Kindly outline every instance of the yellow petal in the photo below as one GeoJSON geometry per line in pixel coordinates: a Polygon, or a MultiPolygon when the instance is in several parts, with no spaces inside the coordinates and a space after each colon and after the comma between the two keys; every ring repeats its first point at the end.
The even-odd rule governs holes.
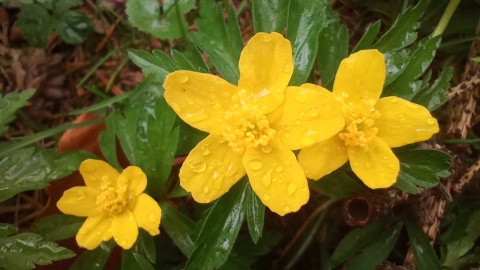
{"type": "Polygon", "coordinates": [[[281,35],[277,33],[258,33],[252,37],[242,52],[240,57],[239,64],[240,75],[239,84],[239,89],[245,89],[255,98],[258,105],[265,106],[265,114],[272,111],[283,101],[283,92],[289,82],[293,72],[293,67],[292,49],[289,41],[281,35]]]}
{"type": "Polygon", "coordinates": [[[135,242],[136,242],[138,234],[138,227],[134,215],[130,210],[127,210],[118,215],[112,217],[112,234],[116,243],[124,249],[128,249],[132,247],[135,242]]]}
{"type": "Polygon", "coordinates": [[[368,152],[358,147],[347,147],[348,154],[350,161],[350,165],[354,173],[371,189],[384,188],[389,187],[395,183],[399,172],[399,161],[385,142],[378,138],[375,138],[369,145],[368,152]]]}
{"type": "Polygon", "coordinates": [[[320,141],[326,140],[339,132],[343,128],[345,123],[340,108],[339,103],[335,101],[333,94],[329,91],[321,87],[309,84],[311,85],[302,85],[302,87],[287,87],[284,101],[279,108],[281,115],[279,119],[271,125],[278,133],[284,145],[289,149],[294,150],[310,146],[320,141]]]}
{"type": "Polygon", "coordinates": [[[133,214],[134,214],[137,225],[142,228],[149,232],[150,235],[157,235],[160,233],[159,229],[161,217],[161,210],[157,202],[152,198],[148,195],[143,193],[138,196],[136,204],[133,210],[133,214]]]}
{"type": "Polygon", "coordinates": [[[222,121],[224,112],[232,106],[231,97],[237,93],[237,87],[214,75],[183,70],[170,73],[166,78],[164,84],[165,91],[164,95],[167,102],[182,120],[192,126],[200,130],[211,133],[218,128],[222,121]]]}
{"type": "Polygon", "coordinates": [[[258,148],[249,147],[246,151],[243,160],[252,188],[264,204],[272,211],[282,216],[288,213],[297,211],[309,200],[309,193],[307,180],[303,171],[297,161],[293,152],[284,147],[278,140],[270,141],[272,148],[272,152],[266,153],[258,148]]]}
{"type": "Polygon", "coordinates": [[[348,161],[348,154],[344,143],[337,134],[331,138],[301,150],[298,156],[298,162],[304,170],[307,177],[311,179],[317,180],[326,175],[329,174],[340,167],[348,161]]]}
{"type": "Polygon", "coordinates": [[[383,55],[377,50],[363,50],[351,55],[342,61],[336,74],[333,91],[337,95],[342,96],[342,93],[346,93],[348,96],[346,103],[352,102],[356,103],[360,100],[370,100],[374,104],[380,97],[386,75],[386,67],[383,55]]]}
{"type": "Polygon", "coordinates": [[[81,186],[76,187],[64,191],[63,195],[57,202],[57,206],[60,211],[66,214],[85,217],[88,216],[95,216],[101,214],[97,206],[96,201],[97,196],[100,194],[100,190],[89,187],[81,186]]]}
{"type": "Polygon", "coordinates": [[[380,114],[380,118],[374,121],[379,130],[377,136],[387,143],[391,147],[397,147],[412,143],[430,139],[435,133],[439,132],[439,127],[436,119],[432,117],[430,113],[426,108],[422,106],[397,97],[387,97],[379,99],[375,107],[380,114]]]}
{"type": "Polygon", "coordinates": [[[117,186],[123,185],[127,185],[130,195],[135,197],[142,193],[145,189],[147,185],[147,178],[145,174],[139,167],[134,166],[130,166],[123,170],[118,179],[117,186]]]}
{"type": "Polygon", "coordinates": [[[240,179],[245,175],[245,170],[242,163],[242,158],[234,153],[224,140],[219,140],[216,135],[211,134],[198,144],[189,154],[180,170],[180,184],[185,190],[190,192],[195,200],[200,203],[207,203],[216,199],[225,193],[240,179]]]}
{"type": "Polygon", "coordinates": [[[92,217],[88,217],[80,229],[76,236],[76,240],[79,246],[84,247],[90,250],[94,249],[99,246],[102,241],[106,241],[110,240],[112,236],[111,231],[111,219],[103,215],[99,215],[92,217]]]}
{"type": "Polygon", "coordinates": [[[106,162],[101,160],[87,159],[81,163],[79,170],[84,180],[87,187],[99,189],[103,185],[116,186],[116,182],[119,175],[118,171],[106,162]]]}

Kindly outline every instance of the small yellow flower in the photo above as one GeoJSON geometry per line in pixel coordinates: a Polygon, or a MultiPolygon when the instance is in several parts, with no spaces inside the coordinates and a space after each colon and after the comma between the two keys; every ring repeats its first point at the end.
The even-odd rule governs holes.
{"type": "Polygon", "coordinates": [[[139,227],[143,228],[152,235],[158,235],[161,216],[161,210],[157,202],[148,195],[143,192],[147,184],[147,177],[139,167],[129,166],[120,174],[105,161],[89,159],[81,163],[79,170],[85,182],[86,186],[73,187],[65,191],[63,195],[57,203],[57,206],[63,213],[87,218],[77,234],[76,238],[77,244],[90,250],[99,246],[102,241],[108,241],[113,237],[119,246],[128,250],[136,242],[139,227]]]}
{"type": "Polygon", "coordinates": [[[343,128],[344,120],[332,93],[323,89],[312,89],[312,85],[304,85],[300,87],[287,87],[294,69],[290,42],[277,33],[258,33],[253,37],[242,51],[239,62],[240,78],[237,87],[218,77],[208,74],[186,71],[177,71],[168,75],[164,84],[166,101],[185,122],[194,127],[210,134],[191,151],[180,170],[180,185],[189,191],[197,202],[206,203],[213,201],[225,193],[240,179],[247,173],[252,188],[264,204],[273,211],[281,215],[296,211],[309,200],[309,192],[306,177],[292,150],[300,149],[331,137],[343,128]]]}
{"type": "Polygon", "coordinates": [[[365,50],[352,54],[341,62],[334,82],[333,93],[341,106],[346,125],[336,136],[312,146],[302,150],[298,156],[299,162],[304,169],[307,177],[317,180],[337,169],[349,160],[353,171],[369,188],[386,188],[395,183],[399,172],[399,161],[390,148],[426,140],[439,131],[437,120],[433,118],[426,108],[403,99],[394,96],[380,98],[386,74],[386,68],[383,55],[378,50],[365,50]]]}

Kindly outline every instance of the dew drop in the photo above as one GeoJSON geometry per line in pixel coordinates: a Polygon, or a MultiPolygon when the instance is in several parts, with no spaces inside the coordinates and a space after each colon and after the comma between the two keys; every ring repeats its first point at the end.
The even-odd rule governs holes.
{"type": "Polygon", "coordinates": [[[290,212],[290,208],[287,204],[284,208],[284,210],[286,213],[290,212]]]}
{"type": "Polygon", "coordinates": [[[83,235],[87,234],[89,230],[85,228],[81,228],[78,233],[81,235],[83,235]]]}
{"type": "Polygon", "coordinates": [[[205,171],[207,166],[205,161],[201,160],[202,161],[198,161],[190,163],[189,165],[192,171],[195,172],[200,173],[205,171]]]}
{"type": "Polygon", "coordinates": [[[310,111],[310,116],[313,117],[317,117],[318,115],[318,110],[315,108],[311,108],[310,111]]]}
{"type": "Polygon", "coordinates": [[[387,156],[383,156],[383,159],[386,160],[389,158],[387,156]]]}
{"type": "Polygon", "coordinates": [[[381,176],[382,177],[386,177],[388,175],[385,173],[381,173],[380,177],[381,176]]]}
{"type": "Polygon", "coordinates": [[[271,146],[267,145],[266,146],[262,146],[261,148],[262,152],[266,153],[267,154],[272,152],[273,148],[271,146]]]}
{"type": "Polygon", "coordinates": [[[271,37],[268,35],[263,35],[262,37],[262,41],[265,42],[270,42],[271,41],[271,37]]]}
{"type": "Polygon", "coordinates": [[[303,132],[300,138],[300,142],[305,146],[308,146],[314,144],[316,141],[318,136],[317,132],[314,132],[310,130],[308,130],[303,132]]]}
{"type": "Polygon", "coordinates": [[[290,133],[285,133],[284,136],[287,140],[288,139],[291,137],[290,133]]]}
{"type": "Polygon", "coordinates": [[[297,189],[297,185],[294,183],[290,183],[287,188],[287,193],[288,195],[292,195],[297,189]]]}
{"type": "Polygon", "coordinates": [[[292,66],[290,65],[286,65],[283,70],[286,74],[287,73],[291,72],[292,68],[292,66]]]}
{"type": "Polygon", "coordinates": [[[209,187],[207,186],[206,185],[203,189],[203,191],[205,194],[209,192],[209,187]]]}
{"type": "Polygon", "coordinates": [[[134,216],[131,215],[131,217],[130,215],[128,219],[131,221],[134,219],[134,216]]]}
{"type": "Polygon", "coordinates": [[[95,233],[99,236],[103,233],[100,231],[98,231],[95,233]]]}
{"type": "Polygon", "coordinates": [[[269,175],[265,175],[261,178],[263,179],[261,180],[263,184],[266,188],[270,187],[271,181],[271,176],[269,175]]]}
{"type": "Polygon", "coordinates": [[[283,166],[277,166],[275,170],[277,173],[281,173],[284,169],[283,166]]]}
{"type": "Polygon", "coordinates": [[[299,121],[298,119],[295,123],[296,125],[300,125],[301,123],[300,119],[299,121]]]}
{"type": "Polygon", "coordinates": [[[202,110],[194,113],[192,113],[186,114],[186,118],[193,122],[200,122],[205,120],[209,118],[208,114],[207,114],[202,110]]]}
{"type": "Polygon", "coordinates": [[[82,190],[77,190],[75,194],[75,200],[79,201],[85,198],[85,192],[82,190]]]}
{"type": "Polygon", "coordinates": [[[202,155],[205,156],[209,155],[210,152],[208,148],[206,148],[202,150],[202,155]]]}
{"type": "Polygon", "coordinates": [[[433,118],[428,118],[426,121],[427,124],[432,125],[436,123],[436,120],[433,118]]]}
{"type": "Polygon", "coordinates": [[[225,142],[225,138],[223,136],[219,136],[218,135],[217,140],[219,143],[224,143],[225,142]]]}
{"type": "Polygon", "coordinates": [[[155,221],[157,216],[153,213],[150,213],[148,217],[148,221],[153,222],[155,221]]]}
{"type": "Polygon", "coordinates": [[[299,112],[300,116],[304,116],[305,114],[306,113],[302,110],[299,112]]]}
{"type": "Polygon", "coordinates": [[[225,175],[226,177],[230,177],[234,175],[237,171],[237,166],[235,164],[231,163],[230,163],[226,171],[225,170],[225,175]]]}
{"type": "Polygon", "coordinates": [[[190,105],[192,105],[194,103],[192,99],[187,99],[187,103],[190,105]]]}
{"type": "Polygon", "coordinates": [[[181,76],[180,76],[178,80],[179,80],[180,83],[184,83],[188,82],[189,78],[187,75],[183,75],[181,76]]]}
{"type": "Polygon", "coordinates": [[[402,114],[398,114],[397,117],[400,118],[404,118],[404,115],[402,114]]]}
{"type": "Polygon", "coordinates": [[[123,240],[120,242],[120,246],[126,246],[128,242],[127,240],[123,240]]]}
{"type": "Polygon", "coordinates": [[[258,171],[259,170],[263,167],[263,164],[258,160],[251,160],[248,165],[250,169],[258,171]]]}
{"type": "Polygon", "coordinates": [[[397,103],[398,101],[398,99],[396,98],[392,98],[391,101],[391,103],[397,103]]]}
{"type": "Polygon", "coordinates": [[[368,162],[365,164],[365,167],[369,169],[370,168],[372,167],[372,164],[368,162]]]}
{"type": "Polygon", "coordinates": [[[395,164],[392,164],[392,163],[387,166],[390,168],[394,168],[395,166],[395,164]]]}
{"type": "Polygon", "coordinates": [[[264,201],[269,201],[271,197],[269,194],[264,194],[263,197],[264,201]]]}
{"type": "Polygon", "coordinates": [[[297,92],[295,96],[295,100],[300,103],[305,103],[307,101],[308,97],[309,96],[305,93],[307,92],[298,91],[300,92],[297,92]]]}

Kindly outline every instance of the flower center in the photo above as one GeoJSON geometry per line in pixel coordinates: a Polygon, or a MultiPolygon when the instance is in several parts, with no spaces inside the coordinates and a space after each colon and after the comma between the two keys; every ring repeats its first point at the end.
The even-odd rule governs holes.
{"type": "Polygon", "coordinates": [[[378,132],[378,128],[375,125],[375,119],[380,118],[380,113],[376,111],[371,101],[363,100],[359,102],[346,104],[344,101],[348,96],[344,93],[342,97],[338,97],[336,100],[342,102],[342,111],[346,122],[344,130],[339,133],[339,137],[345,142],[345,146],[356,147],[360,147],[368,151],[368,145],[376,136],[378,132]]]}
{"type": "Polygon", "coordinates": [[[96,199],[96,203],[102,213],[112,216],[117,215],[123,212],[127,208],[128,200],[126,189],[126,187],[122,188],[104,187],[101,193],[96,199]]]}
{"type": "Polygon", "coordinates": [[[236,154],[242,154],[245,150],[246,147],[257,147],[261,146],[264,151],[268,151],[268,143],[275,136],[276,131],[269,126],[269,121],[260,108],[252,102],[251,97],[247,94],[246,90],[241,90],[233,99],[238,102],[228,111],[224,115],[224,127],[222,127],[222,136],[219,136],[221,140],[225,139],[236,154]]]}

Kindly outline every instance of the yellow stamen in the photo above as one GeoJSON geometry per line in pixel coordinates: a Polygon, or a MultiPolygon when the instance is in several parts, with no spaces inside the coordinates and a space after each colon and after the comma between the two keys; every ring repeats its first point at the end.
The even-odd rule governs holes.
{"type": "Polygon", "coordinates": [[[112,187],[109,187],[102,189],[101,194],[97,197],[96,202],[97,205],[101,211],[101,212],[110,216],[118,215],[119,214],[126,210],[128,202],[128,198],[126,192],[126,188],[118,188],[116,189],[112,187]]]}

